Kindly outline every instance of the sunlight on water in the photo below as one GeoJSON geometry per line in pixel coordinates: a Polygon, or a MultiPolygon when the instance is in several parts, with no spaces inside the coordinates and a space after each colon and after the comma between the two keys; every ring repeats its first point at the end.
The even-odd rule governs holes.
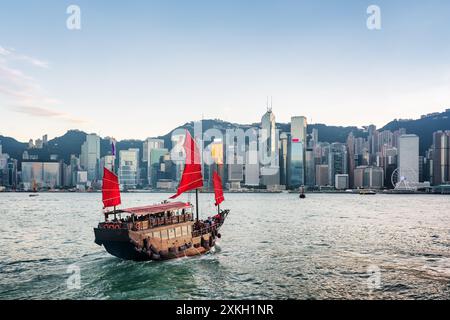
{"type": "MultiPolygon", "coordinates": [[[[317,299],[326,298],[375,299],[384,298],[407,299],[450,299],[450,196],[379,195],[373,196],[312,194],[300,201],[296,194],[227,194],[224,206],[232,210],[221,232],[223,237],[215,251],[202,257],[186,258],[165,262],[138,262],[122,261],[111,256],[94,243],[93,227],[101,220],[100,194],[44,194],[31,198],[26,194],[0,194],[1,237],[0,242],[0,298],[5,299],[263,299],[317,299]],[[70,265],[79,268],[80,288],[69,288],[68,281],[72,274],[67,272],[70,265]]],[[[167,198],[167,194],[123,194],[123,201],[128,207],[155,203],[167,198]]],[[[214,214],[214,206],[210,195],[201,195],[201,212],[204,217],[214,214]]]]}

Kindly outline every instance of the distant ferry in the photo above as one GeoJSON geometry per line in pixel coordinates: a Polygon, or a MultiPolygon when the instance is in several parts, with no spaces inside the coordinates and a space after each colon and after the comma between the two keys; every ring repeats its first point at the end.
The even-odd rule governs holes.
{"type": "Polygon", "coordinates": [[[190,203],[165,201],[160,204],[124,209],[115,209],[121,202],[118,177],[105,167],[102,190],[104,209],[114,207],[111,211],[104,211],[105,221],[100,223],[97,228],[94,228],[95,242],[99,245],[103,245],[107,252],[121,259],[138,261],[155,260],[164,260],[189,256],[195,256],[207,253],[215,246],[216,239],[221,238],[219,231],[229,213],[229,210],[221,210],[220,205],[224,200],[221,177],[214,171],[213,178],[217,213],[205,220],[199,220],[198,203],[198,189],[203,187],[203,181],[199,153],[194,141],[188,131],[186,131],[185,147],[186,155],[186,163],[177,193],[170,198],[173,199],[186,192],[192,190],[196,191],[196,216],[194,220],[194,206],[190,203]]]}
{"type": "Polygon", "coordinates": [[[376,195],[377,193],[373,190],[360,190],[359,193],[361,195],[376,195]]]}

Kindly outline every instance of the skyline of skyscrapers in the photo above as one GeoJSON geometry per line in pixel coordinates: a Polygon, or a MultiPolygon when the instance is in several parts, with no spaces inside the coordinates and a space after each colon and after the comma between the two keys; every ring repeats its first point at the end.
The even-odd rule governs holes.
{"type": "MultiPolygon", "coordinates": [[[[242,139],[232,129],[220,138],[203,140],[203,130],[197,131],[195,135],[203,160],[212,159],[212,163],[202,165],[206,188],[211,188],[212,171],[217,170],[224,183],[224,187],[231,189],[251,188],[276,190],[295,189],[304,186],[310,189],[333,188],[341,190],[345,186],[349,188],[396,188],[401,181],[406,181],[415,188],[424,187],[427,180],[433,185],[449,183],[450,131],[438,131],[433,134],[433,143],[424,155],[419,155],[419,136],[408,134],[404,128],[394,131],[384,130],[380,131],[373,125],[366,127],[366,134],[350,132],[344,142],[320,142],[317,127],[308,130],[307,118],[303,116],[293,116],[288,130],[280,131],[273,110],[269,108],[262,116],[259,128],[250,128],[242,139]]],[[[0,184],[9,188],[30,189],[34,183],[43,188],[73,187],[97,189],[101,186],[103,166],[118,173],[122,185],[126,188],[172,188],[181,176],[184,162],[182,152],[175,153],[166,146],[163,139],[149,138],[138,145],[119,150],[117,157],[112,154],[113,150],[100,150],[102,140],[96,133],[86,135],[79,154],[72,154],[68,164],[57,154],[49,153],[48,158],[41,159],[35,143],[30,143],[20,162],[3,153],[4,149],[0,142],[0,184]],[[54,168],[58,168],[57,179],[54,168]],[[49,168],[45,163],[53,163],[49,168]]],[[[171,137],[172,147],[184,139],[182,130],[171,137]]],[[[45,134],[42,139],[42,148],[49,143],[45,134]]],[[[195,122],[193,128],[202,127],[202,122],[195,122]]]]}

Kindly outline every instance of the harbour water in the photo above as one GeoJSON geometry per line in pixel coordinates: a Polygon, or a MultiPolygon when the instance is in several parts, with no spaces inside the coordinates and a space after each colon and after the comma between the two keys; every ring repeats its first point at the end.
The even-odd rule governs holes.
{"type": "MultiPolygon", "coordinates": [[[[433,195],[384,195],[366,196],[346,194],[308,194],[306,200],[300,200],[296,194],[226,194],[225,207],[232,210],[221,232],[223,236],[216,251],[205,256],[164,262],[140,262],[122,261],[109,255],[93,241],[93,227],[102,219],[100,194],[56,193],[43,193],[35,198],[23,193],[0,193],[0,299],[450,299],[450,197],[433,195]],[[74,276],[81,281],[72,282],[74,276]]],[[[135,206],[155,203],[167,198],[167,194],[122,194],[125,206],[135,206]]],[[[214,213],[212,195],[203,194],[201,198],[201,214],[205,217],[214,213]]],[[[187,194],[182,200],[190,200],[187,194]]]]}

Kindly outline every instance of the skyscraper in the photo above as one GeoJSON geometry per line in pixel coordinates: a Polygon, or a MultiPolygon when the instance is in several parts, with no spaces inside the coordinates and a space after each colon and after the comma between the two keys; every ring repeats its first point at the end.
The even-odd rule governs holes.
{"type": "Polygon", "coordinates": [[[330,185],[329,176],[329,170],[328,165],[316,165],[316,180],[316,185],[319,186],[326,186],[330,185]]]}
{"type": "Polygon", "coordinates": [[[305,184],[305,156],[307,137],[307,122],[306,117],[301,116],[291,117],[291,137],[289,145],[288,168],[289,173],[288,178],[288,183],[287,183],[290,188],[297,188],[305,184]]]}
{"type": "Polygon", "coordinates": [[[450,181],[450,131],[438,131],[433,134],[433,184],[438,185],[446,183],[450,181]]]}
{"type": "Polygon", "coordinates": [[[288,151],[290,135],[286,133],[281,133],[280,136],[280,184],[283,185],[287,185],[287,180],[289,168],[288,167],[288,151]]]}
{"type": "Polygon", "coordinates": [[[87,171],[88,180],[93,181],[97,180],[100,176],[99,174],[100,162],[100,137],[95,134],[88,134],[86,137],[86,141],[82,144],[81,148],[80,163],[83,169],[87,171]]]}
{"type": "Polygon", "coordinates": [[[308,186],[315,186],[315,160],[314,153],[313,149],[307,149],[305,155],[305,185],[308,186]]]}
{"type": "Polygon", "coordinates": [[[292,139],[289,143],[288,162],[288,180],[287,186],[290,188],[298,188],[303,185],[305,185],[305,169],[304,152],[305,150],[302,142],[301,142],[296,139],[292,139]]]}
{"type": "Polygon", "coordinates": [[[158,178],[158,175],[161,170],[160,170],[161,165],[160,165],[163,160],[163,157],[169,153],[168,149],[162,148],[152,148],[149,159],[148,164],[148,170],[149,170],[148,174],[151,178],[149,186],[154,187],[156,187],[158,178]]]}
{"type": "Polygon", "coordinates": [[[119,153],[119,180],[121,185],[125,188],[136,188],[139,183],[139,149],[129,149],[127,150],[121,150],[119,153]]]}
{"type": "Polygon", "coordinates": [[[349,183],[349,187],[353,189],[354,177],[354,171],[356,167],[355,162],[355,138],[353,134],[353,132],[352,132],[348,135],[347,140],[347,146],[348,152],[347,159],[348,165],[349,183]]]}
{"type": "Polygon", "coordinates": [[[414,185],[419,182],[419,136],[411,134],[407,134],[399,137],[399,149],[398,162],[399,174],[400,178],[414,185]]]}
{"type": "Polygon", "coordinates": [[[347,158],[348,158],[346,145],[342,143],[332,143],[330,147],[329,159],[328,163],[329,173],[329,177],[330,185],[335,185],[335,176],[338,174],[348,174],[347,162],[347,158]]]}
{"type": "Polygon", "coordinates": [[[307,121],[306,117],[302,116],[296,116],[291,118],[291,133],[292,139],[298,139],[303,145],[306,149],[307,137],[307,121]]]}
{"type": "Polygon", "coordinates": [[[247,148],[246,152],[245,167],[245,185],[254,187],[259,186],[260,182],[260,165],[258,159],[258,152],[257,145],[258,145],[257,141],[250,141],[247,148]]]}
{"type": "Polygon", "coordinates": [[[270,108],[269,108],[262,118],[261,121],[260,144],[261,158],[263,165],[261,169],[261,179],[262,185],[269,186],[280,185],[279,157],[278,137],[276,127],[275,116],[270,108]]]}
{"type": "Polygon", "coordinates": [[[149,186],[155,185],[156,181],[152,181],[152,171],[151,164],[149,160],[151,156],[151,151],[154,149],[160,149],[164,148],[164,140],[160,139],[150,138],[148,138],[144,141],[143,146],[143,150],[142,161],[147,164],[147,182],[149,186]]]}

